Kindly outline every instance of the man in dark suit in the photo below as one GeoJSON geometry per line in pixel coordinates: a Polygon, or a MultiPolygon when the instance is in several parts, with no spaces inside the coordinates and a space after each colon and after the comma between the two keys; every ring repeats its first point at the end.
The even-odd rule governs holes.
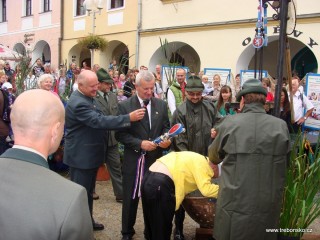
{"type": "Polygon", "coordinates": [[[87,204],[87,196],[86,191],[83,187],[64,178],[49,169],[47,161],[48,155],[56,151],[62,138],[65,118],[64,108],[58,97],[48,91],[38,89],[26,91],[17,98],[12,108],[11,120],[15,141],[13,148],[7,150],[0,158],[0,190],[1,194],[0,203],[0,227],[1,239],[20,239],[31,240],[35,239],[56,240],[84,240],[93,239],[92,223],[87,204]]]}
{"type": "MultiPolygon", "coordinates": [[[[64,163],[68,165],[70,170],[70,179],[86,188],[87,192],[89,209],[92,217],[93,200],[92,195],[95,184],[96,177],[98,169],[105,159],[105,146],[104,144],[105,130],[120,129],[126,128],[131,126],[130,122],[137,121],[143,118],[145,110],[140,110],[134,111],[125,115],[117,116],[106,116],[103,114],[94,98],[99,84],[96,73],[89,70],[83,70],[78,77],[78,90],[73,92],[66,107],[66,129],[64,155],[64,163]]],[[[92,218],[93,230],[104,230],[104,225],[95,222],[92,218]]]]}
{"type": "MultiPolygon", "coordinates": [[[[121,202],[123,190],[122,189],[122,179],[121,168],[120,155],[118,146],[118,142],[115,138],[115,131],[106,131],[106,139],[105,145],[106,147],[105,162],[107,165],[110,175],[112,183],[114,194],[116,198],[116,201],[121,202]]],[[[112,86],[114,81],[113,80],[108,73],[104,68],[100,68],[96,73],[98,78],[99,84],[97,94],[95,98],[99,105],[102,111],[106,115],[111,115],[116,116],[118,112],[118,102],[116,94],[111,91],[112,86]]]]}
{"type": "MultiPolygon", "coordinates": [[[[136,78],[136,86],[137,94],[119,104],[119,113],[124,114],[143,107],[147,109],[145,116],[141,121],[134,122],[129,129],[123,130],[116,132],[116,137],[124,146],[123,177],[123,197],[122,220],[122,231],[123,239],[131,239],[135,232],[134,227],[139,200],[138,193],[134,191],[140,188],[135,184],[142,175],[137,172],[142,168],[138,168],[137,163],[142,153],[145,152],[145,162],[140,164],[144,165],[142,169],[147,170],[156,160],[162,156],[163,149],[169,147],[172,141],[168,140],[163,142],[158,146],[151,141],[168,131],[170,127],[168,116],[167,106],[164,101],[153,97],[153,94],[155,79],[152,73],[144,70],[139,72],[136,78]]],[[[144,236],[148,239],[147,232],[144,236]]]]}

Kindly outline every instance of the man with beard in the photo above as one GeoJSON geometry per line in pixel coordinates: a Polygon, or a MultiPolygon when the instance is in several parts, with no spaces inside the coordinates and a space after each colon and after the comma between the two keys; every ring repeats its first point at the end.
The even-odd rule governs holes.
{"type": "MultiPolygon", "coordinates": [[[[183,133],[173,138],[172,147],[173,151],[191,151],[207,156],[208,152],[207,150],[213,139],[211,135],[211,131],[214,125],[220,116],[213,103],[203,99],[202,94],[204,87],[199,77],[195,76],[190,76],[185,88],[186,94],[186,101],[177,107],[172,117],[172,124],[181,123],[185,126],[186,131],[183,133]]],[[[185,210],[181,207],[176,211],[175,218],[175,223],[176,227],[175,232],[175,240],[184,239],[183,232],[183,223],[185,216],[185,210]]],[[[219,174],[215,174],[216,177],[219,174]]]]}

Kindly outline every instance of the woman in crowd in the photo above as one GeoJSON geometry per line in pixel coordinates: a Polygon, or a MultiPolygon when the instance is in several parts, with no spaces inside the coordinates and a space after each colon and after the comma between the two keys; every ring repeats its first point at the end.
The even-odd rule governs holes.
{"type": "Polygon", "coordinates": [[[266,102],[273,102],[274,100],[274,96],[272,92],[271,91],[271,83],[270,79],[266,78],[262,78],[262,83],[263,87],[267,89],[267,93],[266,102]]]}
{"type": "Polygon", "coordinates": [[[37,84],[38,82],[38,87],[41,89],[52,92],[54,94],[57,96],[58,96],[58,94],[52,91],[53,83],[54,80],[52,75],[50,74],[42,74],[38,79],[37,84]]]}
{"type": "Polygon", "coordinates": [[[221,84],[221,78],[219,74],[215,74],[213,77],[213,88],[211,93],[209,94],[211,95],[204,96],[204,99],[207,99],[212,101],[215,102],[218,100],[220,93],[221,87],[220,82],[221,84]]]}
{"type": "Polygon", "coordinates": [[[229,104],[231,103],[232,99],[232,91],[230,87],[226,85],[225,85],[221,88],[218,100],[215,104],[216,107],[219,112],[222,116],[231,115],[235,114],[236,112],[235,110],[231,108],[229,104]]]}
{"type": "Polygon", "coordinates": [[[291,120],[291,115],[290,104],[288,94],[286,88],[283,87],[281,92],[280,105],[280,118],[286,122],[290,133],[291,131],[292,133],[291,120]]]}

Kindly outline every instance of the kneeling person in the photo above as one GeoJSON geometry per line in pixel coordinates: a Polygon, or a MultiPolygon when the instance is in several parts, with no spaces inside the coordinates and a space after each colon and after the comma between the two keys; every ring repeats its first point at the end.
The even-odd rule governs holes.
{"type": "Polygon", "coordinates": [[[219,187],[216,185],[211,183],[211,179],[214,175],[213,169],[209,166],[209,162],[207,158],[200,154],[188,151],[183,151],[181,152],[172,152],[158,159],[155,163],[150,166],[149,170],[144,176],[142,184],[142,204],[144,216],[145,228],[145,236],[149,239],[153,240],[157,239],[161,240],[170,239],[172,228],[172,222],[175,210],[177,210],[184,199],[185,195],[198,189],[205,197],[217,197],[219,187]]]}

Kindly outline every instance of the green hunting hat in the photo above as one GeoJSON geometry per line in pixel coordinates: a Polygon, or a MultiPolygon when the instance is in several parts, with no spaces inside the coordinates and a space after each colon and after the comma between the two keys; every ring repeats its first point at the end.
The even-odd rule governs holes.
{"type": "Polygon", "coordinates": [[[100,68],[97,72],[98,81],[101,82],[111,83],[111,85],[114,81],[113,80],[108,73],[104,68],[100,68]]]}
{"type": "Polygon", "coordinates": [[[260,93],[265,95],[266,97],[267,95],[267,91],[262,85],[261,81],[260,81],[257,79],[250,79],[246,81],[245,82],[242,87],[242,90],[237,94],[236,99],[239,103],[240,101],[242,96],[246,94],[253,93],[260,93]]]}
{"type": "Polygon", "coordinates": [[[185,89],[186,91],[193,92],[199,92],[204,90],[204,85],[202,83],[201,79],[199,77],[195,76],[190,76],[187,81],[187,83],[185,89]]]}

